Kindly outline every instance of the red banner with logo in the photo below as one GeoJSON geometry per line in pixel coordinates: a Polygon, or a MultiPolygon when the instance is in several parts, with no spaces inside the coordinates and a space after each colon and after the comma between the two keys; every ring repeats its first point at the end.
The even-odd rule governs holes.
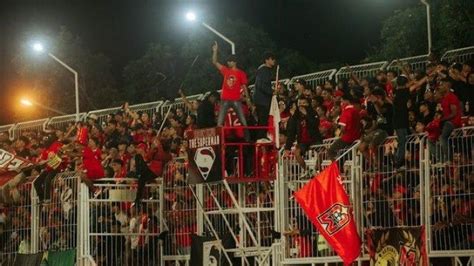
{"type": "Polygon", "coordinates": [[[26,166],[31,165],[30,161],[15,155],[0,148],[0,187],[4,186],[7,183],[15,176],[18,174],[20,169],[26,166]]]}
{"type": "Polygon", "coordinates": [[[381,228],[366,231],[367,246],[370,254],[371,262],[375,265],[394,265],[413,266],[418,265],[427,266],[427,260],[424,229],[423,225],[418,227],[381,228]]]}
{"type": "Polygon", "coordinates": [[[343,261],[345,265],[352,263],[360,254],[361,241],[357,231],[353,217],[353,213],[348,196],[339,178],[339,171],[336,161],[322,172],[311,180],[303,187],[294,193],[295,198],[305,212],[310,221],[312,222],[343,261]]]}

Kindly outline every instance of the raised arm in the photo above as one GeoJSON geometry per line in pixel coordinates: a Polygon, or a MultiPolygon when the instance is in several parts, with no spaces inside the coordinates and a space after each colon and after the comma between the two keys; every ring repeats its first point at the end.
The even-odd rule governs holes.
{"type": "Polygon", "coordinates": [[[188,109],[189,110],[193,110],[193,107],[191,103],[186,97],[182,91],[183,90],[179,89],[178,93],[188,109]]]}
{"type": "Polygon", "coordinates": [[[360,80],[357,75],[356,75],[352,69],[349,64],[346,63],[346,66],[349,71],[351,75],[351,77],[359,86],[360,84],[360,80]]]}
{"type": "Polygon", "coordinates": [[[212,62],[216,67],[220,71],[223,66],[217,61],[217,57],[218,45],[216,41],[215,41],[212,47],[212,62]]]}

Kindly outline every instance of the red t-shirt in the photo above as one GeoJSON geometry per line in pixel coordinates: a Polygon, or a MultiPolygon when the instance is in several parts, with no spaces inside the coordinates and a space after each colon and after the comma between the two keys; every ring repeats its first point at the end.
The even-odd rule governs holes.
{"type": "Polygon", "coordinates": [[[242,70],[238,69],[233,69],[223,66],[222,65],[220,71],[223,76],[222,92],[221,97],[222,100],[226,100],[235,101],[240,100],[241,90],[241,86],[247,84],[248,82],[246,74],[242,70]]]}
{"type": "Polygon", "coordinates": [[[443,113],[443,117],[448,117],[451,113],[450,105],[454,105],[457,107],[456,114],[450,121],[452,122],[455,127],[461,127],[462,125],[462,120],[461,103],[456,95],[452,92],[448,92],[442,99],[441,101],[441,105],[443,113]]]}
{"type": "Polygon", "coordinates": [[[428,124],[425,128],[425,129],[428,133],[428,139],[433,142],[439,141],[438,140],[441,134],[441,130],[440,121],[439,119],[435,119],[429,123],[428,124]]]}
{"type": "Polygon", "coordinates": [[[105,174],[100,161],[97,157],[96,159],[96,154],[93,152],[91,148],[87,147],[86,146],[83,150],[83,167],[86,172],[87,177],[90,179],[98,179],[103,178],[105,174]]]}
{"type": "Polygon", "coordinates": [[[339,124],[343,126],[344,126],[343,136],[342,134],[341,139],[342,140],[347,143],[351,143],[360,138],[360,116],[359,111],[355,109],[353,105],[348,105],[343,110],[339,120],[339,124]]]}

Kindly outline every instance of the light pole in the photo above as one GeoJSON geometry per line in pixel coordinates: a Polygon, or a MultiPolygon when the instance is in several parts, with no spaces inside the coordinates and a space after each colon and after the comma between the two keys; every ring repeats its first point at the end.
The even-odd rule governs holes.
{"type": "Polygon", "coordinates": [[[29,100],[24,98],[20,100],[20,102],[22,105],[30,107],[31,106],[35,105],[40,107],[41,108],[57,113],[61,115],[66,115],[66,113],[56,109],[43,105],[35,101],[29,100]]]}
{"type": "MultiPolygon", "coordinates": [[[[62,61],[54,55],[48,51],[48,55],[63,66],[68,70],[74,74],[75,90],[75,95],[76,115],[76,121],[79,121],[80,114],[79,105],[79,90],[78,79],[78,75],[77,71],[76,71],[64,62],[62,61]]],[[[42,44],[38,42],[33,44],[32,48],[37,52],[44,52],[44,48],[42,44]]]]}
{"type": "Polygon", "coordinates": [[[432,47],[431,30],[430,10],[430,6],[427,0],[419,0],[425,5],[426,9],[427,29],[428,47],[428,54],[432,53],[431,52],[432,47]]]}
{"type": "MultiPolygon", "coordinates": [[[[225,41],[231,45],[231,49],[232,55],[235,55],[235,46],[234,42],[233,42],[225,36],[212,27],[206,23],[202,21],[201,20],[201,24],[212,32],[214,33],[225,41]]],[[[189,21],[195,21],[197,18],[195,14],[195,13],[190,11],[186,13],[186,19],[189,21]]]]}

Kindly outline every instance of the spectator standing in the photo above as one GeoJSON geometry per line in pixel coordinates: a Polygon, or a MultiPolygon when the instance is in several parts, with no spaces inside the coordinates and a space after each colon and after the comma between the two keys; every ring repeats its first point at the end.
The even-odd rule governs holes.
{"type": "MultiPolygon", "coordinates": [[[[276,63],[276,58],[274,54],[270,52],[266,52],[264,55],[264,64],[260,65],[257,70],[256,74],[255,83],[255,90],[253,94],[253,101],[256,108],[257,117],[259,126],[268,126],[268,120],[269,112],[273,94],[272,84],[271,84],[273,76],[272,69],[276,63]]],[[[266,138],[266,130],[260,130],[257,135],[257,139],[266,138]]]]}
{"type": "MultiPolygon", "coordinates": [[[[247,96],[247,77],[245,73],[237,67],[237,60],[235,55],[228,56],[227,62],[228,68],[217,61],[218,46],[216,41],[212,47],[212,62],[223,76],[223,80],[221,98],[221,107],[218,114],[217,123],[218,127],[223,125],[225,116],[229,108],[233,108],[237,114],[243,126],[247,126],[247,124],[240,100],[241,98],[241,90],[243,90],[247,96]]],[[[246,140],[249,140],[248,131],[246,131],[246,140]]]]}
{"type": "Polygon", "coordinates": [[[355,141],[360,138],[361,132],[360,119],[360,115],[359,111],[355,108],[354,104],[358,104],[359,99],[355,98],[350,94],[344,94],[342,97],[342,103],[341,105],[342,111],[341,115],[339,119],[339,124],[341,128],[342,133],[341,137],[336,140],[330,147],[328,150],[328,156],[330,160],[335,161],[338,151],[347,147],[351,145],[355,141]]]}
{"type": "Polygon", "coordinates": [[[395,155],[394,166],[397,168],[403,167],[405,159],[405,147],[409,124],[408,117],[408,108],[407,104],[410,97],[410,93],[407,86],[408,80],[405,76],[402,75],[396,78],[396,84],[397,86],[394,92],[393,109],[393,113],[396,114],[393,118],[393,128],[397,137],[398,143],[398,147],[395,155]]]}
{"type": "Polygon", "coordinates": [[[438,93],[441,98],[441,106],[443,114],[441,121],[442,125],[441,130],[440,142],[441,146],[442,162],[446,162],[450,157],[448,153],[448,139],[454,129],[462,126],[462,112],[461,103],[458,97],[451,91],[452,87],[452,82],[449,78],[441,79],[440,87],[438,89],[438,93]]]}

